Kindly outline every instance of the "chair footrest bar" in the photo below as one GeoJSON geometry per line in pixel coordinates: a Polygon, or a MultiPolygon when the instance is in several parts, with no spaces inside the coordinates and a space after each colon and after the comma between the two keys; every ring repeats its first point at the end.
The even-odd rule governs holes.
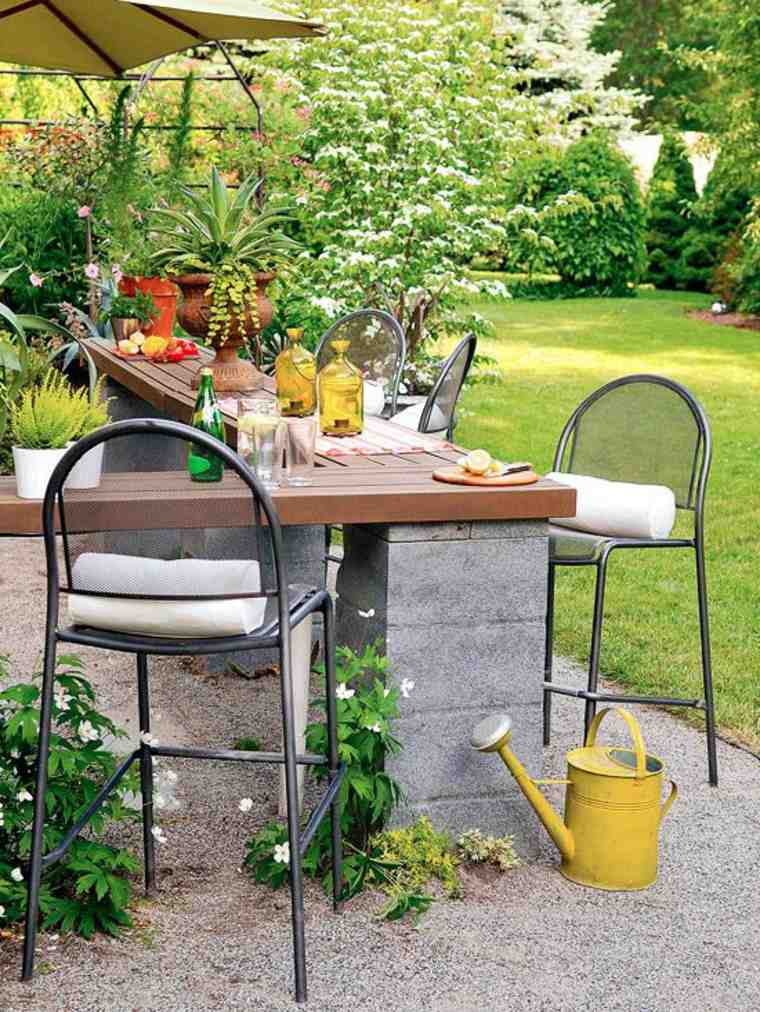
{"type": "MultiPolygon", "coordinates": [[[[274,752],[264,752],[166,746],[151,746],[150,751],[152,755],[178,758],[201,759],[221,761],[260,762],[262,763],[284,764],[285,758],[284,753],[274,752]]],[[[310,753],[304,753],[296,755],[296,762],[300,765],[326,765],[327,761],[326,756],[310,753]]]]}
{"type": "Polygon", "coordinates": [[[315,833],[325,814],[332,803],[342,784],[347,768],[345,764],[341,764],[331,780],[330,785],[311,815],[299,841],[300,854],[303,856],[312,840],[315,833]]]}
{"type": "Polygon", "coordinates": [[[702,709],[706,708],[704,700],[666,697],[658,697],[639,695],[631,695],[596,692],[583,689],[576,689],[560,686],[552,682],[543,682],[544,690],[553,693],[598,702],[645,704],[665,706],[681,706],[702,709]]]}
{"type": "Polygon", "coordinates": [[[128,757],[117,769],[101,788],[84,813],[55,849],[42,857],[41,862],[43,868],[62,858],[71,844],[79,834],[92,816],[103,803],[112,791],[126,774],[133,763],[139,759],[141,753],[139,749],[131,753],[128,757]]]}

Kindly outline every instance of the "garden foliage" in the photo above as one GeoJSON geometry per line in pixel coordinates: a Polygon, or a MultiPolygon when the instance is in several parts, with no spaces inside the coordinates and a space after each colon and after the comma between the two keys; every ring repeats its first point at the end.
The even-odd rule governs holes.
{"type": "Polygon", "coordinates": [[[664,133],[652,176],[650,180],[647,198],[647,225],[646,242],[648,261],[647,280],[660,288],[683,287],[679,273],[679,261],[684,251],[684,239],[688,226],[687,216],[697,197],[692,167],[686,146],[678,133],[669,130],[664,133]]]}
{"type": "Polygon", "coordinates": [[[514,228],[511,244],[506,246],[505,267],[532,272],[556,272],[561,278],[563,294],[626,295],[639,279],[644,263],[644,208],[630,162],[605,135],[593,134],[575,142],[565,149],[546,144],[536,153],[519,162],[509,179],[504,197],[514,228]]]}
{"type": "MultiPolygon", "coordinates": [[[[40,902],[43,928],[76,932],[88,938],[98,931],[114,935],[131,922],[127,911],[131,889],[127,874],[138,866],[129,852],[105,842],[104,835],[113,823],[136,818],[134,811],[124,807],[124,794],[137,786],[134,776],[128,774],[89,823],[87,832],[75,840],[64,858],[44,872],[40,902]]],[[[61,656],[56,676],[44,839],[46,853],[58,846],[103,784],[116,769],[117,757],[104,744],[104,739],[125,734],[98,710],[94,690],[83,674],[80,660],[73,656],[61,656]]],[[[0,924],[22,921],[26,907],[25,867],[30,854],[39,714],[39,686],[25,682],[0,690],[0,924]]],[[[0,682],[8,678],[7,660],[0,658],[0,682]]]]}

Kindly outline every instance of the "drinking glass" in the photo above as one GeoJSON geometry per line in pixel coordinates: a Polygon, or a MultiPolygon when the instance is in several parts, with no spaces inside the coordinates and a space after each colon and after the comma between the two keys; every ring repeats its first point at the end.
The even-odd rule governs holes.
{"type": "Polygon", "coordinates": [[[285,421],[286,434],[285,445],[285,455],[287,483],[293,486],[305,486],[313,483],[313,476],[318,425],[318,417],[314,415],[302,417],[288,417],[285,421]]]}
{"type": "Polygon", "coordinates": [[[242,398],[238,406],[238,452],[258,477],[266,489],[270,491],[279,487],[282,480],[282,471],[285,436],[285,427],[276,400],[269,398],[242,398]]]}

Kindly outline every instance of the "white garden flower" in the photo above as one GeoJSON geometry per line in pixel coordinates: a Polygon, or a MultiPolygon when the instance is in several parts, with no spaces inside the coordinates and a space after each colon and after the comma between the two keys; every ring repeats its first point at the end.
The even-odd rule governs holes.
{"type": "Polygon", "coordinates": [[[347,700],[351,698],[355,695],[355,689],[349,689],[345,683],[338,683],[336,690],[336,698],[342,700],[347,700]]]}
{"type": "Polygon", "coordinates": [[[12,870],[11,875],[11,879],[19,883],[23,881],[24,877],[22,871],[20,867],[17,867],[12,870]]]}
{"type": "Polygon", "coordinates": [[[377,722],[371,725],[365,725],[366,729],[371,731],[375,733],[381,733],[381,725],[377,722]]]}
{"type": "Polygon", "coordinates": [[[400,688],[401,694],[404,698],[409,698],[410,693],[414,689],[416,681],[406,678],[401,682],[400,688]]]}
{"type": "Polygon", "coordinates": [[[286,843],[276,845],[274,849],[273,855],[275,863],[281,863],[289,865],[290,861],[290,853],[289,842],[284,842],[286,843]]]}
{"type": "Polygon", "coordinates": [[[167,842],[167,838],[162,828],[156,825],[152,827],[151,833],[154,838],[159,844],[163,844],[167,842]]]}
{"type": "Polygon", "coordinates": [[[19,802],[29,802],[33,800],[33,797],[30,792],[25,789],[23,789],[17,793],[16,797],[19,802]]]}
{"type": "Polygon", "coordinates": [[[383,691],[384,698],[387,698],[390,694],[391,690],[389,688],[385,688],[383,691]]]}
{"type": "Polygon", "coordinates": [[[371,618],[375,616],[375,609],[371,607],[368,611],[358,610],[358,615],[363,618],[371,618]]]}
{"type": "Polygon", "coordinates": [[[78,731],[78,735],[81,741],[86,742],[98,740],[100,736],[99,732],[94,728],[90,721],[83,721],[79,726],[78,731]]]}
{"type": "Polygon", "coordinates": [[[253,800],[250,798],[243,798],[238,805],[239,810],[244,813],[247,813],[251,811],[253,807],[253,800]]]}
{"type": "Polygon", "coordinates": [[[56,706],[60,711],[64,712],[68,710],[72,697],[68,694],[63,686],[56,686],[54,693],[54,701],[56,706]]]}
{"type": "Polygon", "coordinates": [[[4,918],[6,914],[6,909],[4,906],[0,905],[0,918],[4,918]]]}

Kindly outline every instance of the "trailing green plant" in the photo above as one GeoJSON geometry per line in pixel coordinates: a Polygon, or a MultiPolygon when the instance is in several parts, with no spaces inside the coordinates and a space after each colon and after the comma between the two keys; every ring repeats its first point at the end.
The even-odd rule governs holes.
{"type": "MultiPolygon", "coordinates": [[[[127,909],[132,891],[127,875],[137,869],[137,862],[127,850],[104,843],[104,833],[116,822],[136,819],[136,813],[124,805],[125,794],[138,788],[135,775],[129,773],[89,822],[87,833],[76,838],[64,858],[44,870],[40,898],[42,929],[72,931],[90,938],[96,931],[114,935],[131,923],[127,909]]],[[[94,689],[83,673],[81,660],[74,656],[59,657],[53,702],[44,841],[46,852],[58,847],[102,785],[117,770],[117,756],[103,745],[105,737],[123,737],[125,733],[98,709],[94,689]]],[[[40,700],[38,685],[24,681],[0,691],[0,924],[16,924],[24,918],[27,903],[25,875],[30,852],[40,700]]],[[[0,682],[8,679],[7,658],[0,658],[0,682]]]]}
{"type": "Polygon", "coordinates": [[[664,133],[652,176],[650,180],[647,198],[647,223],[646,244],[648,260],[647,280],[662,289],[681,287],[678,268],[678,263],[684,251],[685,234],[688,227],[687,215],[697,199],[693,171],[686,146],[678,133],[669,129],[664,133]]]}
{"type": "Polygon", "coordinates": [[[113,297],[108,307],[100,315],[101,322],[106,322],[115,319],[136,319],[143,325],[147,324],[150,320],[158,316],[158,310],[151,294],[147,292],[137,291],[134,296],[129,296],[118,294],[113,297]]]}
{"type": "Polygon", "coordinates": [[[12,405],[10,411],[10,426],[15,446],[27,449],[60,449],[79,436],[92,408],[87,389],[74,390],[64,375],[51,369],[39,387],[24,390],[17,402],[12,405]]]}
{"type": "Polygon", "coordinates": [[[473,829],[462,834],[457,841],[457,850],[463,860],[470,863],[484,863],[493,865],[501,871],[507,871],[520,865],[520,860],[514,849],[513,836],[496,837],[484,834],[478,829],[473,829]]]}

